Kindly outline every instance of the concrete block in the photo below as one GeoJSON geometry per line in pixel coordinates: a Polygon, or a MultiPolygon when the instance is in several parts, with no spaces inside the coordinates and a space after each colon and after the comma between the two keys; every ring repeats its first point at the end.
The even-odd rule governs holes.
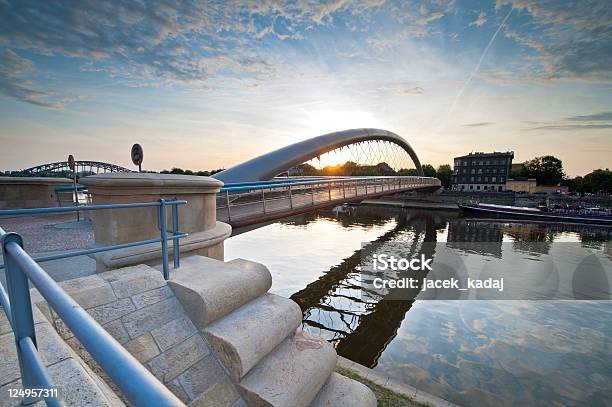
{"type": "Polygon", "coordinates": [[[302,314],[298,305],[292,300],[272,294],[267,294],[244,305],[236,310],[205,327],[202,331],[211,346],[235,380],[239,380],[265,356],[284,340],[295,332],[302,322],[302,314]]]}
{"type": "Polygon", "coordinates": [[[123,298],[158,288],[167,285],[161,273],[157,272],[158,273],[131,278],[123,278],[110,283],[115,293],[118,298],[123,298]]]}
{"type": "Polygon", "coordinates": [[[128,342],[124,345],[125,349],[133,355],[136,359],[142,363],[144,363],[161,353],[151,334],[147,333],[128,342]]]}
{"type": "Polygon", "coordinates": [[[102,326],[111,336],[120,343],[123,344],[130,340],[129,334],[127,332],[120,319],[117,319],[106,324],[102,326]]]}
{"type": "Polygon", "coordinates": [[[59,396],[67,406],[111,406],[124,405],[117,399],[110,400],[107,396],[98,386],[98,384],[83,367],[78,362],[71,358],[50,366],[48,369],[50,375],[58,389],[59,396]]]}
{"type": "Polygon", "coordinates": [[[260,264],[252,262],[242,266],[229,265],[220,261],[200,256],[192,256],[182,260],[181,268],[173,273],[168,284],[175,294],[198,329],[202,329],[208,324],[238,308],[248,302],[265,294],[271,286],[271,275],[267,268],[260,264]]]}
{"type": "Polygon", "coordinates": [[[188,396],[184,389],[182,387],[177,377],[164,385],[175,395],[184,403],[187,404],[191,401],[188,396]]]}
{"type": "Polygon", "coordinates": [[[197,333],[191,337],[179,344],[155,357],[146,364],[154,375],[165,383],[169,382],[185,371],[205,356],[209,354],[209,350],[204,341],[197,333]]]}
{"type": "Polygon", "coordinates": [[[16,380],[20,377],[19,367],[15,345],[14,335],[12,331],[7,333],[0,335],[0,387],[16,380]]]}
{"type": "Polygon", "coordinates": [[[171,289],[166,285],[165,286],[155,289],[137,294],[132,296],[131,298],[137,309],[143,308],[144,307],[174,296],[171,289]]]}
{"type": "Polygon", "coordinates": [[[377,400],[375,394],[368,387],[363,384],[334,372],[331,375],[325,384],[311,404],[311,407],[377,407],[377,400]]]}
{"type": "Polygon", "coordinates": [[[231,382],[227,379],[223,379],[216,383],[203,393],[188,406],[193,407],[233,407],[235,403],[239,400],[239,395],[231,382]]]}
{"type": "Polygon", "coordinates": [[[245,400],[249,406],[301,407],[309,405],[327,380],[336,365],[337,357],[334,349],[326,340],[299,331],[292,337],[287,339],[263,359],[239,382],[238,388],[245,400]]]}
{"type": "Polygon", "coordinates": [[[130,298],[123,298],[125,299],[120,299],[111,303],[103,305],[87,310],[90,315],[100,324],[102,325],[126,315],[132,312],[136,309],[130,298]]]}
{"type": "Polygon", "coordinates": [[[141,264],[128,267],[118,268],[101,273],[96,275],[108,282],[112,282],[117,281],[123,279],[129,279],[148,275],[152,275],[160,272],[146,265],[141,264]]]}
{"type": "Polygon", "coordinates": [[[217,360],[213,356],[211,353],[197,362],[178,377],[178,379],[185,391],[191,400],[196,398],[203,393],[207,391],[214,385],[221,380],[226,378],[225,373],[217,360]]]}
{"type": "Polygon", "coordinates": [[[184,340],[198,331],[187,316],[166,323],[162,326],[151,331],[151,334],[162,351],[164,351],[176,344],[184,340]]]}
{"type": "MultiPolygon", "coordinates": [[[[122,317],[123,324],[131,338],[135,338],[160,326],[168,322],[183,316],[184,312],[179,301],[173,297],[168,299],[145,307],[128,314],[122,317]]],[[[128,297],[126,300],[131,302],[128,297]]]]}
{"type": "Polygon", "coordinates": [[[117,298],[110,285],[107,285],[90,289],[75,292],[69,295],[82,307],[86,310],[92,308],[111,303],[117,300],[117,298]]]}

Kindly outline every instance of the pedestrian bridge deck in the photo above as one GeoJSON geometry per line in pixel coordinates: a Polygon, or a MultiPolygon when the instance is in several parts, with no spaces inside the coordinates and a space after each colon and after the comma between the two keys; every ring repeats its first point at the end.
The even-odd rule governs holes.
{"type": "Polygon", "coordinates": [[[275,179],[271,181],[244,183],[226,184],[221,190],[217,197],[217,220],[229,223],[235,228],[269,221],[283,217],[308,212],[315,209],[343,203],[358,202],[368,198],[372,198],[409,191],[422,191],[440,188],[440,181],[436,178],[412,176],[401,177],[392,176],[390,177],[316,177],[275,179]]]}

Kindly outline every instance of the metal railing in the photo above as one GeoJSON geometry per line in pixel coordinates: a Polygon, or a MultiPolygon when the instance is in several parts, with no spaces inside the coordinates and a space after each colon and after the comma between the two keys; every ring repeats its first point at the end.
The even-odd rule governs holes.
{"type": "Polygon", "coordinates": [[[395,176],[379,177],[375,175],[365,177],[313,177],[313,179],[275,179],[268,181],[248,182],[225,184],[221,189],[217,197],[217,210],[226,216],[229,221],[237,217],[251,216],[256,213],[266,213],[291,209],[297,207],[314,206],[323,203],[329,203],[346,199],[362,198],[386,192],[398,192],[412,188],[428,186],[441,186],[440,180],[436,178],[412,176],[399,177],[395,176]],[[251,206],[247,213],[232,213],[232,208],[251,206]]]}
{"type": "MultiPolygon", "coordinates": [[[[2,268],[6,269],[7,292],[0,283],[0,302],[13,329],[23,388],[53,389],[53,382],[49,376],[37,350],[37,343],[29,287],[30,280],[50,306],[69,328],[93,358],[119,388],[128,401],[135,406],[185,406],[182,402],[125,349],[59,286],[37,262],[58,259],[161,242],[164,279],[169,279],[168,260],[168,241],[172,240],[174,244],[174,267],[179,268],[179,239],[188,235],[178,231],[178,205],[184,205],[187,201],[161,199],[157,202],[104,205],[94,205],[78,209],[87,211],[113,209],[157,207],[160,238],[43,256],[33,259],[23,248],[23,240],[19,234],[6,232],[0,227],[0,240],[4,261],[2,268]],[[166,210],[169,205],[172,209],[172,236],[168,236],[166,210]]],[[[78,208],[36,208],[0,211],[0,215],[29,215],[72,212],[78,208]]],[[[57,394],[44,398],[48,406],[63,406],[57,394]]],[[[31,399],[26,404],[36,401],[31,399]]]]}

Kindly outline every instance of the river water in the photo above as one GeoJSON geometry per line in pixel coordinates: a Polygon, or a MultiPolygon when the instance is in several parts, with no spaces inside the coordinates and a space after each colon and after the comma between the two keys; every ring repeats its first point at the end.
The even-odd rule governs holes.
{"type": "Polygon", "coordinates": [[[272,292],[291,298],[302,307],[304,328],[324,336],[335,345],[338,354],[430,393],[461,405],[488,406],[562,405],[567,406],[612,406],[612,303],[609,299],[612,276],[612,231],[590,227],[502,222],[461,217],[459,213],[360,206],[347,212],[324,210],[283,219],[259,228],[237,234],[226,241],[226,260],[240,257],[264,263],[273,275],[272,292]],[[560,288],[568,280],[567,294],[556,297],[536,290],[538,300],[426,300],[423,292],[402,300],[392,300],[363,289],[362,255],[368,246],[387,245],[411,248],[435,243],[434,263],[445,256],[454,255],[471,269],[482,267],[487,270],[507,275],[514,272],[503,267],[511,262],[529,283],[520,288],[516,298],[530,298],[533,278],[546,278],[560,288]],[[584,268],[585,258],[594,261],[599,268],[584,268]],[[549,278],[551,267],[555,270],[554,279],[549,278]]]}

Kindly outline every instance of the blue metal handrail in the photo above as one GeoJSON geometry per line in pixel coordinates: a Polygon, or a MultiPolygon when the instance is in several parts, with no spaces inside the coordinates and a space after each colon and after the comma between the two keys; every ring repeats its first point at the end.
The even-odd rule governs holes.
{"type": "Polygon", "coordinates": [[[395,179],[416,180],[414,181],[436,179],[431,177],[407,176],[403,177],[391,176],[365,176],[363,177],[352,177],[342,178],[322,179],[303,181],[290,182],[290,181],[277,182],[263,181],[262,182],[227,184],[231,186],[225,186],[221,188],[220,192],[225,192],[248,191],[265,189],[285,187],[289,185],[293,186],[304,185],[324,184],[355,181],[374,181],[395,179]]]}
{"type": "MultiPolygon", "coordinates": [[[[23,387],[53,389],[53,383],[49,376],[37,350],[36,339],[28,281],[31,281],[52,308],[74,334],[83,346],[121,390],[123,395],[135,406],[184,406],[184,404],[124,348],[59,286],[23,249],[23,242],[20,236],[14,233],[5,233],[0,227],[0,237],[7,269],[8,298],[1,294],[2,304],[13,329],[19,362],[23,387]]],[[[48,406],[63,406],[61,400],[54,397],[48,397],[44,399],[48,406]]]]}
{"type": "MultiPolygon", "coordinates": [[[[34,260],[38,262],[42,262],[120,249],[157,243],[162,243],[162,266],[164,278],[167,280],[169,276],[168,254],[167,245],[168,240],[173,241],[173,258],[174,268],[178,268],[180,264],[179,239],[189,235],[178,230],[178,205],[184,205],[188,202],[184,200],[169,200],[161,199],[155,202],[137,203],[92,205],[81,207],[58,207],[4,210],[0,210],[0,216],[29,216],[43,214],[66,213],[80,211],[91,211],[109,209],[119,209],[136,208],[157,207],[158,225],[161,237],[157,238],[108,246],[79,250],[62,252],[57,254],[35,257],[34,260]],[[172,210],[172,225],[171,236],[167,236],[166,219],[166,206],[171,206],[172,210]]],[[[0,270],[5,268],[5,264],[0,264],[0,270]]]]}
{"type": "MultiPolygon", "coordinates": [[[[172,239],[174,246],[174,267],[179,268],[179,239],[188,235],[178,231],[178,205],[185,205],[186,201],[161,199],[157,202],[124,204],[96,205],[80,208],[43,208],[8,210],[0,211],[0,215],[29,215],[72,212],[79,210],[89,210],[158,207],[158,227],[160,231],[160,238],[151,239],[109,246],[72,251],[43,256],[33,259],[23,248],[23,241],[20,235],[6,232],[0,227],[0,241],[5,263],[0,268],[6,268],[8,294],[0,283],[0,302],[13,329],[23,386],[28,387],[52,389],[53,384],[38,354],[28,281],[32,282],[51,307],[71,330],[96,361],[101,366],[130,402],[136,406],[184,406],[182,402],[161,383],[111,336],[52,279],[39,265],[36,261],[45,261],[161,242],[164,278],[169,279],[167,242],[172,239]],[[166,206],[172,207],[172,236],[168,236],[166,213],[166,206]]],[[[44,399],[48,406],[59,406],[64,405],[58,398],[49,397],[44,399]]]]}

